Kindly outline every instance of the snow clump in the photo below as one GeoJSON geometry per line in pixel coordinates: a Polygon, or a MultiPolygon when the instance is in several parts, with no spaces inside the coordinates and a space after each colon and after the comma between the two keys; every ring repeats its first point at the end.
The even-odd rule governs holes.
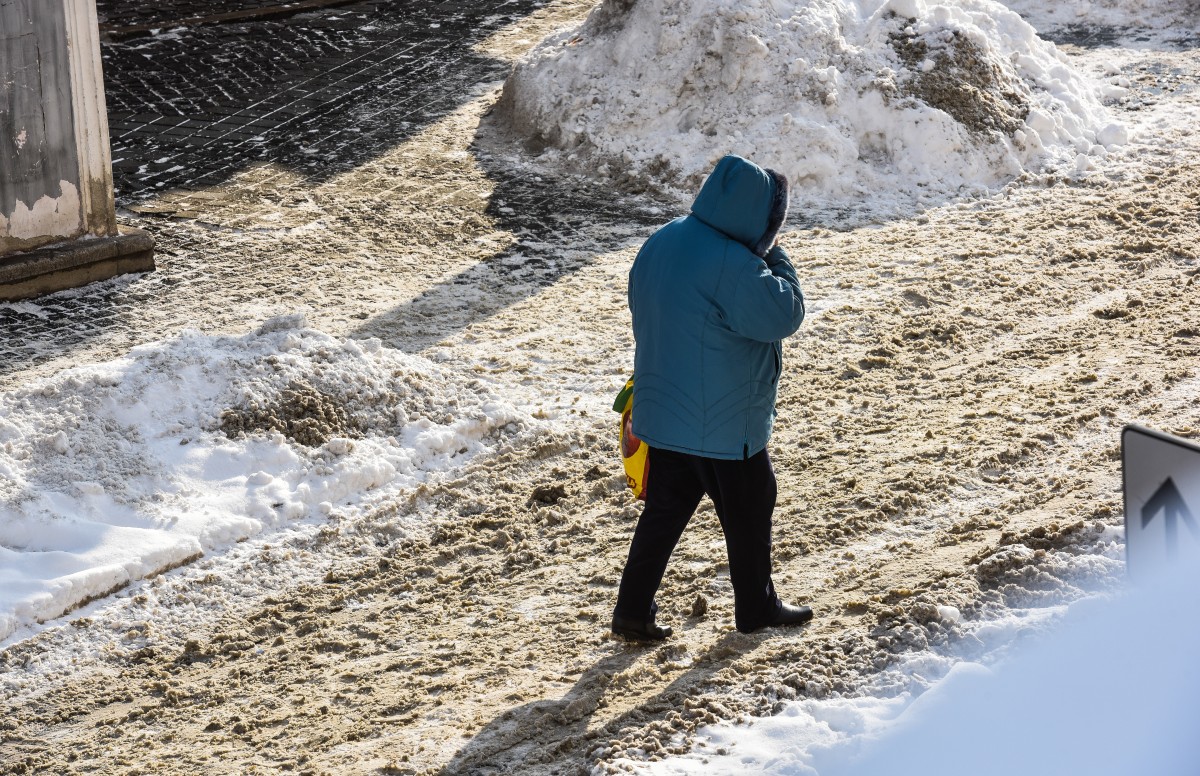
{"type": "Polygon", "coordinates": [[[243,540],[306,519],[321,521],[334,509],[347,518],[490,449],[528,424],[528,418],[477,381],[452,373],[422,358],[382,347],[380,341],[340,339],[307,327],[302,315],[273,319],[245,336],[209,336],[194,331],[134,349],[125,359],[67,371],[0,396],[0,642],[22,627],[53,618],[128,584],[243,540]]]}
{"type": "Polygon", "coordinates": [[[1124,131],[1110,120],[1093,87],[1019,15],[990,0],[606,0],[579,27],[547,39],[513,69],[497,107],[498,119],[532,149],[631,186],[690,196],[719,157],[732,152],[783,172],[793,183],[794,203],[801,207],[846,207],[870,198],[885,209],[999,185],[1024,172],[1053,164],[1078,166],[1124,140],[1124,131]]]}

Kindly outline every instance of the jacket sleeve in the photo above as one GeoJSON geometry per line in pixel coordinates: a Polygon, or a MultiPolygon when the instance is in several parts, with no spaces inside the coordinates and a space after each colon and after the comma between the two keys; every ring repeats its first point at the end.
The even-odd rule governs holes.
{"type": "Polygon", "coordinates": [[[727,320],[733,331],[750,339],[763,342],[774,342],[789,336],[798,329],[805,315],[803,296],[796,273],[785,251],[776,245],[764,259],[747,260],[745,267],[739,274],[732,300],[726,311],[727,320]]]}

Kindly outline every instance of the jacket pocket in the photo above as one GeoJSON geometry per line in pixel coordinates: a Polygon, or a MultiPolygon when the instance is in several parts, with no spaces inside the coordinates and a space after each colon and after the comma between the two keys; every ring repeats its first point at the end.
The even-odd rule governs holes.
{"type": "Polygon", "coordinates": [[[777,385],[781,376],[782,368],[782,351],[781,342],[777,341],[771,344],[774,358],[775,369],[772,384],[777,385]]]}

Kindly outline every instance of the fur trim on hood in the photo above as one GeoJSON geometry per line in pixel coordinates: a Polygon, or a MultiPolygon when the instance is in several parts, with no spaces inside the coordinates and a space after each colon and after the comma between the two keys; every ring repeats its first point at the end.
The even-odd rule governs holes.
{"type": "Polygon", "coordinates": [[[758,256],[765,257],[773,246],[780,230],[787,216],[789,204],[789,186],[786,176],[772,169],[765,169],[775,183],[768,223],[767,230],[752,250],[758,256]]]}

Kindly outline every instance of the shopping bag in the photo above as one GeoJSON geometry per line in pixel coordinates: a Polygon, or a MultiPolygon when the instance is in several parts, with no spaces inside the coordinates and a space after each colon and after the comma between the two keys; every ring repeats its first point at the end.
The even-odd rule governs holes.
{"type": "Polygon", "coordinates": [[[645,443],[634,435],[632,428],[633,391],[634,379],[630,378],[617,396],[613,409],[621,414],[620,433],[620,449],[628,486],[637,498],[644,500],[646,495],[649,462],[648,458],[649,448],[645,443]]]}

